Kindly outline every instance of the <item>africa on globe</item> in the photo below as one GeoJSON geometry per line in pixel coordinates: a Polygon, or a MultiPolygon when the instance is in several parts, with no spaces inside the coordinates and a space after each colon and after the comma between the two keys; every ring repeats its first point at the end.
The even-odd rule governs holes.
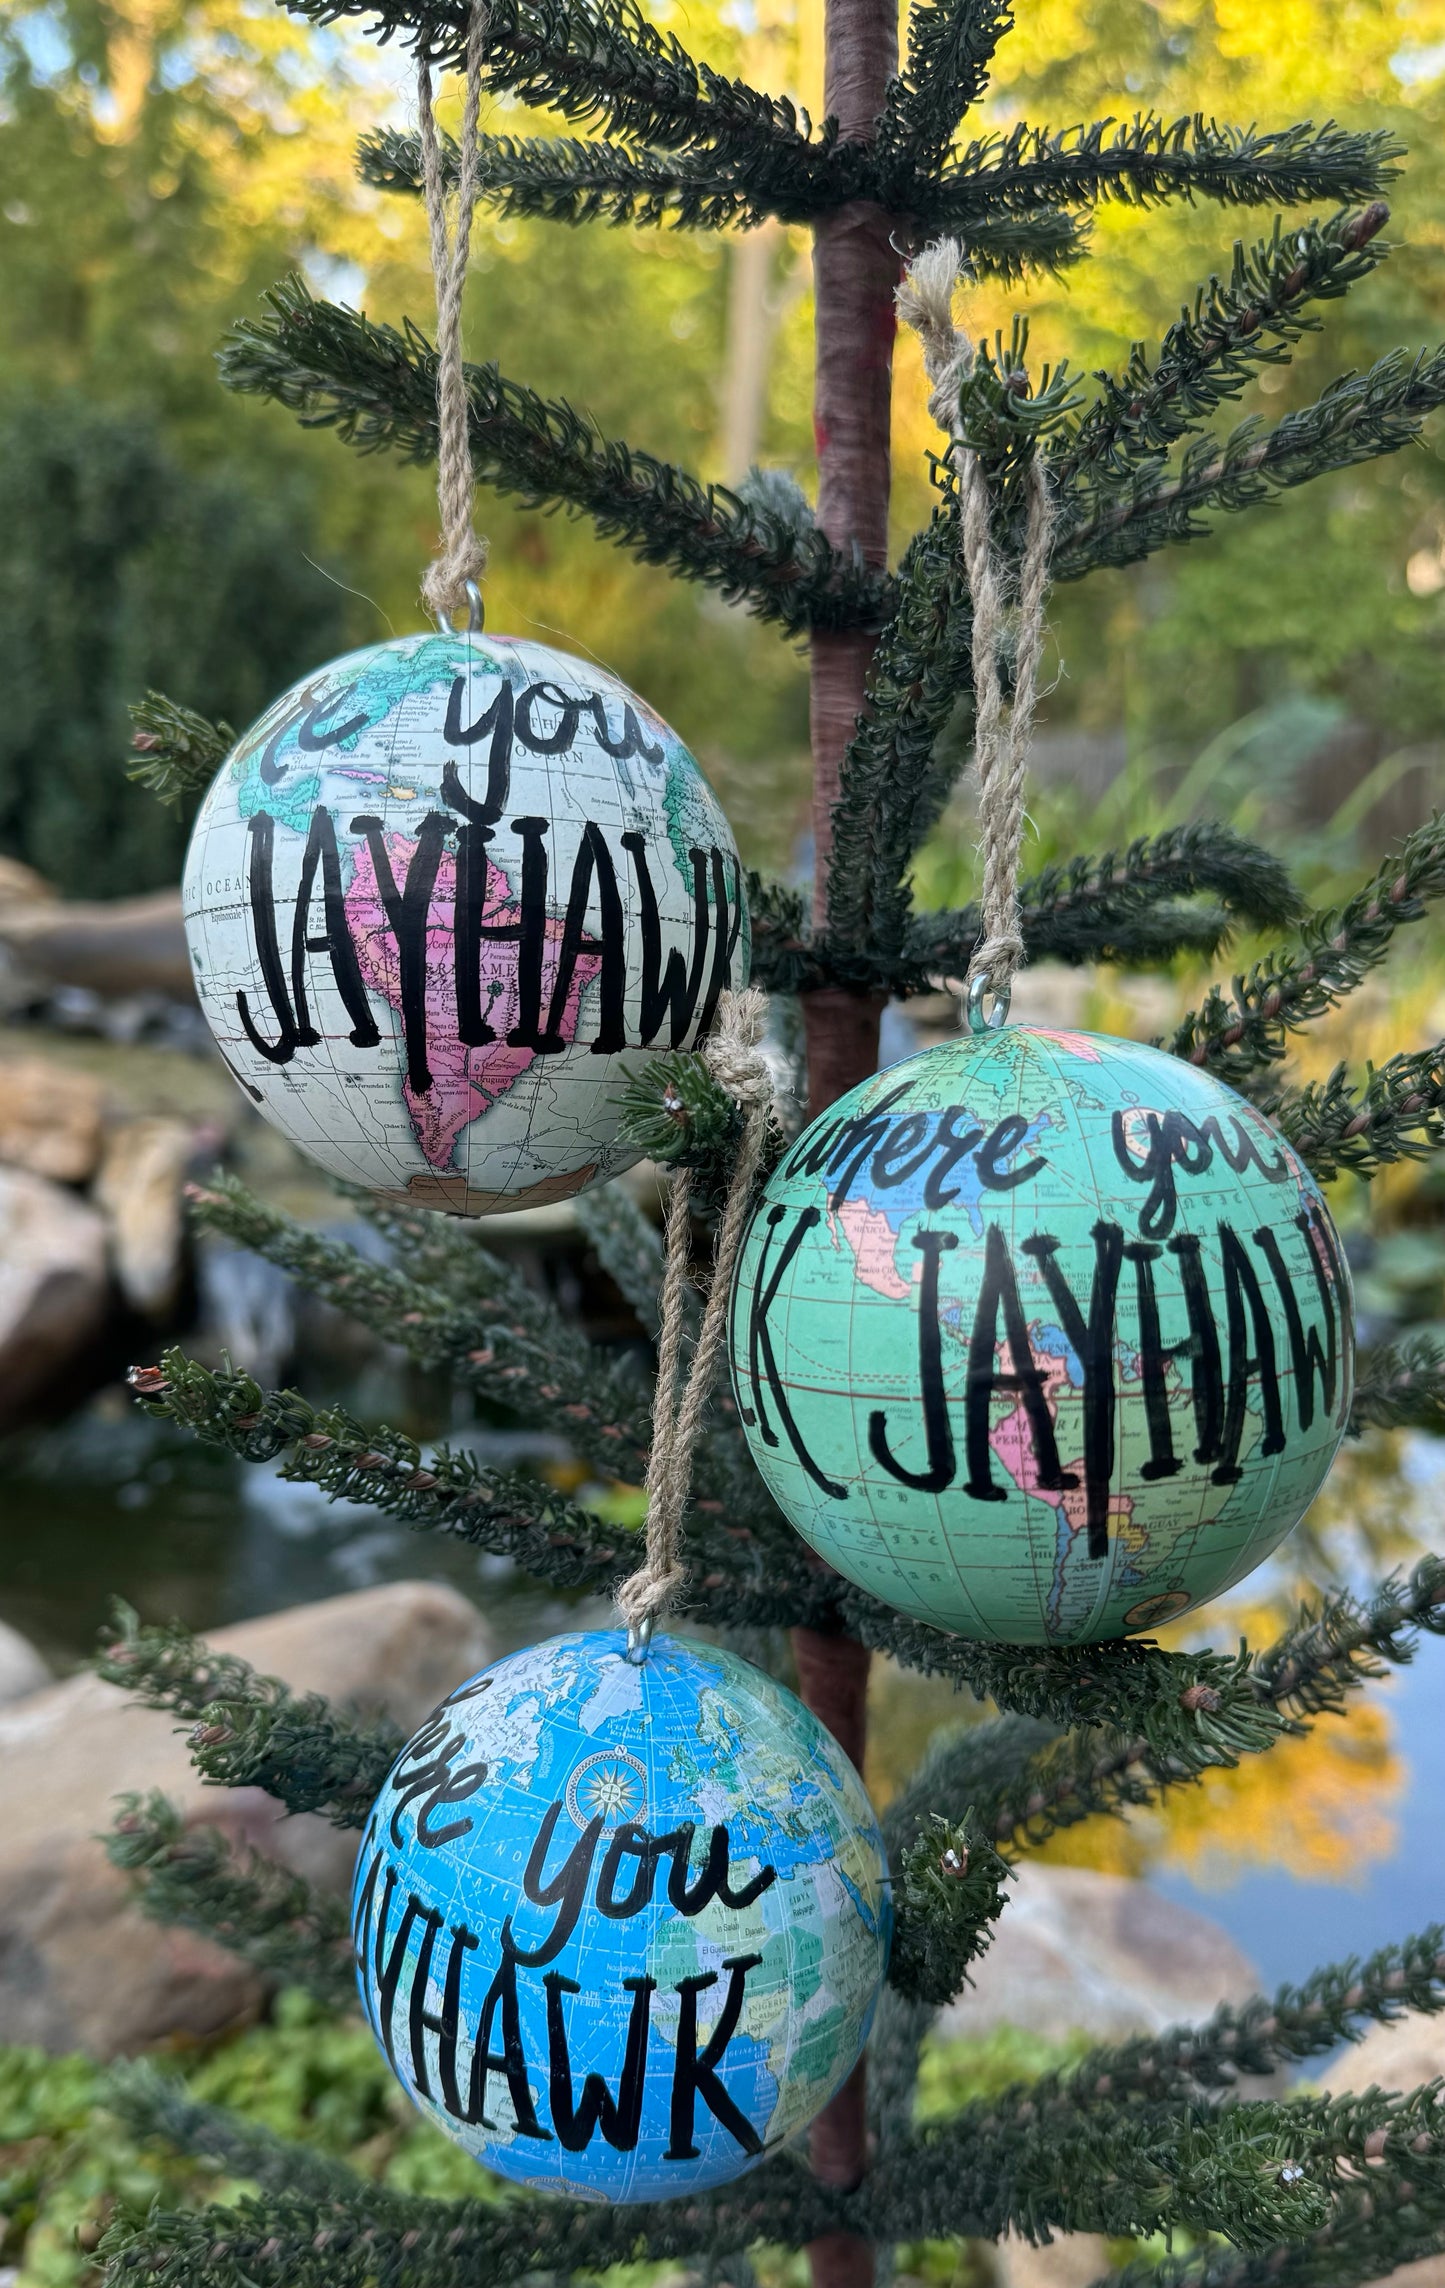
{"type": "Polygon", "coordinates": [[[472,1214],[546,1203],[613,1175],[635,1158],[618,1140],[620,1087],[638,1052],[693,1046],[709,1028],[721,991],[746,983],[750,943],[738,854],[725,818],[689,752],[665,723],[610,673],[545,645],[463,631],[409,636],[345,656],[285,693],[239,741],[205,796],[192,837],[182,885],[187,935],[200,1003],[228,1068],[260,1112],[331,1173],[403,1202],[472,1214]]]}
{"type": "Polygon", "coordinates": [[[781,1160],[754,1211],[730,1298],[730,1344],[735,1394],[751,1451],[777,1502],[810,1545],[844,1576],[905,1613],[979,1640],[1067,1645],[1151,1629],[1237,1582],[1274,1549],[1313,1500],[1345,1433],[1353,1388],[1352,1291],[1340,1243],[1320,1193],[1295,1153],[1259,1111],[1213,1078],[1157,1050],[1108,1036],[1018,1025],[963,1036],[880,1072],[815,1120],[781,1160]]]}
{"type": "Polygon", "coordinates": [[[531,2188],[618,2203],[696,2192],[736,2177],[804,2127],[848,2077],[866,2039],[887,1964],[892,1900],[878,1825],[856,1772],[831,1736],[791,1693],[731,1652],[659,1635],[641,1660],[629,1658],[624,1631],[568,1634],[501,1660],[456,1689],[402,1752],[376,1802],[357,1858],[352,1929],[362,2006],[391,2067],[424,2115],[487,2167],[531,2188]]]}

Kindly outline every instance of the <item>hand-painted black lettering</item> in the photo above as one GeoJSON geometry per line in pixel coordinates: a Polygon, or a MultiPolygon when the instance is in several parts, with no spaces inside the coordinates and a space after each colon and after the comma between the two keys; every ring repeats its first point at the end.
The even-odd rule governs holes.
{"type": "Polygon", "coordinates": [[[1016,1189],[1036,1176],[1047,1165],[1044,1157],[1036,1157],[1012,1169],[1003,1164],[1012,1158],[1024,1140],[1032,1123],[1023,1114],[1011,1114],[1000,1120],[978,1148],[975,1162],[980,1182],[985,1189],[1008,1191],[1016,1189]]]}
{"type": "Polygon", "coordinates": [[[1174,1452],[1167,1374],[1168,1355],[1163,1347],[1154,1266],[1163,1251],[1156,1243],[1136,1242],[1125,1246],[1123,1256],[1134,1267],[1140,1336],[1139,1355],[1141,1383],[1151,1456],[1140,1468],[1141,1479],[1152,1482],[1177,1474],[1184,1466],[1174,1452]]]}
{"type": "Polygon", "coordinates": [[[457,2054],[461,2023],[461,1982],[467,1954],[479,1948],[479,1939],[464,1923],[452,1927],[440,2018],[423,2014],[421,2023],[438,2034],[438,2074],[442,2106],[454,2119],[465,2119],[465,2110],[458,2083],[457,2054]]]}
{"type": "Polygon", "coordinates": [[[829,1205],[834,1212],[846,1200],[853,1182],[865,1163],[885,1143],[891,1124],[887,1117],[889,1108],[906,1090],[908,1083],[898,1086],[868,1111],[857,1114],[843,1124],[825,1167],[830,1190],[829,1205]]]}
{"type": "Polygon", "coordinates": [[[549,2048],[549,2093],[551,2120],[558,2140],[569,2153],[585,2150],[599,2126],[605,2141],[619,2151],[633,2151],[637,2145],[645,2086],[650,1999],[657,1982],[646,1975],[623,1978],[622,1988],[633,1995],[624,2059],[615,2101],[600,2073],[587,2074],[579,2100],[574,2101],[573,2079],[561,1997],[582,1993],[581,1984],[553,1971],[545,1975],[549,2048]]]}
{"type": "Polygon", "coordinates": [[[656,1865],[654,1841],[646,1827],[633,1823],[624,1823],[616,1832],[604,1858],[598,1877],[595,1897],[598,1911],[607,1919],[625,1920],[644,1910],[652,1899],[656,1865]],[[629,1859],[635,1863],[630,1888],[619,1900],[616,1894],[616,1882],[624,1864],[629,1859]]]}
{"type": "Polygon", "coordinates": [[[732,984],[734,958],[741,933],[744,911],[740,863],[735,857],[732,861],[732,885],[729,891],[724,853],[715,846],[711,854],[713,923],[712,959],[702,1004],[697,1017],[695,1038],[704,1039],[711,1028],[721,993],[732,984]]]}
{"type": "Polygon", "coordinates": [[[332,813],[319,804],[313,811],[302,864],[293,918],[291,979],[299,1045],[315,1045],[320,1038],[311,1021],[306,992],[307,955],[325,953],[329,958],[336,988],[353,1026],[348,1037],[355,1047],[370,1048],[379,1044],[380,1035],[369,1006],[356,952],[347,921],[338,842],[332,813]],[[307,934],[317,868],[322,876],[324,931],[320,936],[307,934]]]}
{"type": "MultiPolygon", "coordinates": [[[[747,1375],[751,1406],[739,1395],[739,1412],[747,1425],[757,1425],[764,1443],[774,1447],[780,1444],[763,1400],[762,1375],[766,1375],[769,1394],[781,1425],[802,1467],[824,1492],[837,1499],[846,1499],[847,1487],[827,1478],[810,1453],[796,1424],[777,1365],[768,1318],[783,1279],[806,1234],[820,1219],[821,1211],[813,1206],[800,1211],[770,1271],[769,1256],[774,1233],[788,1211],[780,1204],[768,1210],[767,1225],[748,1303],[747,1375]]],[[[740,1356],[734,1327],[733,1359],[740,1356]]]]}
{"type": "Polygon", "coordinates": [[[524,1965],[537,1968],[553,1960],[570,1938],[585,1898],[597,1845],[604,1823],[600,1816],[593,1818],[569,1851],[557,1875],[543,1881],[546,1859],[563,1807],[561,1800],[552,1803],[543,1819],[524,1872],[523,1887],[526,1898],[534,1904],[560,1909],[550,1933],[537,1948],[525,1949],[517,1946],[513,1934],[513,1917],[507,1916],[500,1933],[503,1949],[524,1965]]]}
{"type": "Polygon", "coordinates": [[[700,2052],[697,2047],[697,1995],[717,1983],[717,1971],[685,1979],[674,1988],[681,2000],[670,2116],[670,2141],[664,2159],[672,2161],[699,2157],[694,2139],[696,2098],[700,2095],[708,2109],[744,2152],[754,2156],[762,2151],[762,2140],[727,2092],[717,2072],[742,2013],[746,1972],[762,1963],[761,1954],[725,1958],[722,1966],[730,1975],[723,2006],[712,2033],[700,2052]]]}
{"type": "Polygon", "coordinates": [[[516,705],[514,723],[516,738],[534,754],[559,755],[568,752],[574,744],[583,703],[554,684],[543,680],[526,688],[516,705]],[[555,729],[550,734],[538,728],[535,711],[539,705],[557,710],[558,718],[555,729]]]}
{"type": "Polygon", "coordinates": [[[940,1115],[932,1150],[937,1156],[924,1185],[923,1204],[926,1211],[935,1212],[957,1200],[961,1187],[946,1183],[958,1163],[976,1150],[985,1135],[982,1126],[971,1120],[962,1106],[950,1106],[940,1115]],[[961,1130],[956,1125],[960,1120],[965,1124],[961,1130]]]}
{"type": "Polygon", "coordinates": [[[396,2070],[395,2044],[396,2040],[395,2001],[407,1950],[407,1942],[414,1924],[426,1911],[414,1894],[409,1896],[389,1949],[384,1951],[391,1902],[397,1882],[396,1870],[388,1865],[382,1908],[377,1925],[375,1968],[377,1992],[377,2029],[390,2065],[396,2070]]]}
{"type": "Polygon", "coordinates": [[[1060,1241],[1050,1236],[1030,1237],[1021,1246],[1038,1264],[1060,1316],[1063,1332],[1081,1362],[1083,1381],[1082,1404],[1088,1555],[1091,1560],[1107,1557],[1109,1504],[1115,1457],[1115,1381],[1114,1336],[1123,1241],[1122,1226],[1101,1220],[1091,1230],[1096,1255],[1086,1319],[1056,1259],[1060,1241]]]}
{"type": "Polygon", "coordinates": [[[400,1003],[407,1062],[407,1083],[415,1094],[425,1094],[433,1085],[427,1057],[427,928],[433,892],[448,826],[445,815],[434,810],[423,817],[407,869],[404,888],[398,892],[386,846],[382,819],[369,815],[354,817],[350,832],[366,836],[382,906],[397,947],[400,1003]]]}
{"type": "Polygon", "coordinates": [[[471,2066],[466,2120],[491,2130],[497,2126],[486,2114],[487,2080],[493,2072],[503,2075],[508,2086],[517,2134],[548,2142],[552,2137],[538,2123],[531,2095],[529,2068],[521,2038],[516,1959],[506,1945],[504,1934],[501,1961],[483,2002],[471,2066]],[[491,2048],[493,2024],[500,2011],[503,2044],[499,2053],[491,2048]]]}
{"type": "Polygon", "coordinates": [[[870,1171],[871,1182],[876,1188],[889,1189],[897,1187],[919,1171],[929,1157],[934,1145],[928,1140],[933,1124],[932,1115],[916,1111],[893,1125],[892,1130],[874,1154],[870,1171]]]}
{"type": "Polygon", "coordinates": [[[548,831],[548,819],[538,816],[514,817],[511,829],[522,837],[523,849],[518,924],[482,925],[480,935],[492,942],[516,938],[518,945],[517,992],[517,1022],[507,1036],[509,1045],[541,1050],[542,965],[546,946],[548,861],[544,838],[548,831]]]}
{"type": "Polygon", "coordinates": [[[635,753],[648,762],[659,763],[665,759],[665,749],[660,743],[650,739],[642,729],[635,710],[630,703],[624,703],[621,731],[615,739],[610,732],[603,697],[593,692],[584,703],[585,709],[592,714],[596,742],[603,751],[615,759],[625,761],[635,753]]]}
{"type": "Polygon", "coordinates": [[[429,2030],[442,2034],[442,2019],[426,2010],[426,1996],[431,1974],[431,1961],[436,1938],[444,1919],[440,1910],[427,1905],[412,1895],[408,1906],[415,1909],[423,1927],[409,1990],[408,2026],[413,2085],[420,2095],[431,2096],[425,2049],[425,2034],[429,2030]]]}
{"type": "Polygon", "coordinates": [[[626,955],[623,910],[613,860],[599,825],[586,822],[575,858],[546,1031],[538,1045],[539,1054],[557,1053],[572,1045],[564,1026],[577,960],[581,954],[598,955],[601,964],[597,976],[597,1032],[590,1045],[593,1054],[615,1053],[627,1046],[625,1033],[626,955]],[[585,925],[595,883],[599,917],[599,934],[590,936],[585,925]]]}
{"type": "Polygon", "coordinates": [[[403,1813],[411,1804],[420,1804],[415,1819],[415,1839],[423,1848],[437,1848],[470,1832],[474,1823],[469,1817],[435,1829],[431,1817],[445,1806],[471,1801],[487,1777],[488,1765],[480,1760],[453,1772],[452,1766],[468,1745],[465,1731],[453,1731],[444,1718],[434,1718],[413,1737],[393,1773],[392,1784],[395,1794],[389,1821],[390,1839],[398,1849],[406,1848],[400,1822],[403,1813]]]}
{"type": "Polygon", "coordinates": [[[1211,1472],[1211,1482],[1221,1485],[1235,1482],[1242,1476],[1238,1454],[1246,1417],[1249,1382],[1258,1379],[1265,1428],[1258,1452],[1265,1458],[1283,1451],[1284,1435],[1272,1324],[1255,1269],[1235,1231],[1222,1222],[1218,1230],[1225,1287],[1229,1363],[1219,1463],[1211,1472]],[[1253,1328],[1254,1352],[1250,1352],[1246,1308],[1253,1328]]]}
{"type": "Polygon", "coordinates": [[[1302,1235],[1305,1251],[1312,1267],[1324,1323],[1324,1342],[1317,1326],[1304,1327],[1299,1301],[1274,1230],[1267,1226],[1255,1231],[1254,1238],[1269,1265],[1281,1302],[1290,1348],[1297,1415],[1301,1431],[1308,1431],[1314,1423],[1316,1382],[1322,1411],[1327,1418],[1335,1406],[1339,1358],[1338,1327],[1333,1294],[1313,1245],[1310,1216],[1302,1213],[1293,1220],[1302,1235]]]}
{"type": "Polygon", "coordinates": [[[449,745],[470,747],[490,734],[486,794],[480,801],[465,792],[455,763],[449,760],[444,766],[441,785],[443,800],[474,826],[495,827],[509,801],[514,728],[514,696],[510,683],[504,678],[490,705],[468,726],[461,723],[461,707],[466,688],[464,679],[457,677],[451,687],[443,735],[449,745]]]}
{"type": "Polygon", "coordinates": [[[253,1023],[246,994],[238,990],[235,1001],[240,1022],[254,1049],[269,1062],[278,1065],[291,1061],[298,1043],[298,1029],[287,993],[278,940],[272,869],[275,821],[269,812],[257,811],[250,818],[249,898],[256,950],[266,994],[279,1029],[275,1042],[267,1043],[253,1023]]]}
{"type": "Polygon", "coordinates": [[[1196,1435],[1194,1458],[1197,1463],[1212,1463],[1219,1458],[1224,1409],[1222,1363],[1218,1332],[1202,1261],[1201,1240],[1194,1234],[1182,1234],[1168,1241],[1169,1251],[1178,1258],[1190,1333],[1186,1353],[1191,1365],[1191,1393],[1196,1435]]]}
{"type": "Polygon", "coordinates": [[[371,716],[364,710],[339,724],[329,722],[325,719],[334,716],[351,696],[356,687],[353,683],[334,693],[327,693],[309,705],[297,724],[297,746],[302,752],[315,753],[338,747],[355,738],[368,727],[371,716]]]}
{"type": "Polygon", "coordinates": [[[711,1828],[706,1859],[695,1881],[689,1881],[691,1848],[695,1832],[694,1823],[688,1823],[655,1841],[656,1856],[672,1855],[667,1888],[668,1902],[678,1914],[690,1919],[701,1913],[716,1897],[725,1908],[738,1912],[750,1905],[776,1882],[776,1869],[767,1863],[736,1891],[730,1884],[730,1843],[726,1825],[719,1823],[711,1828]]]}
{"type": "Polygon", "coordinates": [[[1068,1490],[1078,1486],[1077,1474],[1061,1469],[1053,1423],[1044,1393],[1047,1376],[1034,1362],[1009,1251],[1000,1227],[992,1222],[986,1227],[984,1268],[969,1345],[965,1402],[966,1456],[969,1472],[965,1490],[972,1499],[1006,1501],[1009,1493],[993,1479],[990,1440],[992,1398],[995,1390],[1016,1393],[1023,1407],[1032,1442],[1038,1483],[1044,1490],[1068,1490]],[[1012,1372],[999,1371],[996,1362],[1000,1311],[1012,1372]]]}
{"type": "Polygon", "coordinates": [[[641,960],[639,1042],[644,1048],[652,1043],[665,1018],[668,1022],[670,1047],[680,1048],[692,1022],[701,985],[708,938],[707,853],[695,847],[688,853],[693,875],[693,945],[690,965],[679,947],[671,947],[663,966],[660,909],[647,861],[645,836],[627,831],[620,840],[632,859],[637,889],[641,960]]]}
{"type": "Polygon", "coordinates": [[[919,1228],[912,1242],[924,1255],[919,1291],[918,1320],[919,1379],[926,1448],[926,1467],[921,1471],[908,1470],[894,1458],[887,1441],[885,1412],[880,1408],[869,1413],[869,1448],[875,1460],[899,1481],[923,1492],[939,1493],[952,1483],[956,1468],[956,1456],[943,1375],[939,1294],[940,1256],[958,1245],[956,1233],[919,1228]]]}

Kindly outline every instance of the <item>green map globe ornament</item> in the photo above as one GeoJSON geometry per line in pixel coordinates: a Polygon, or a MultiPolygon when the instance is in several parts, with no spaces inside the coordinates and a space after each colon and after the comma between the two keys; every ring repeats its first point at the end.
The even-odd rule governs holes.
{"type": "Polygon", "coordinates": [[[1011,1024],[934,1047],[871,1078],[815,1120],[783,1158],[758,1202],[740,1257],[729,1311],[733,1387],[752,1453],[777,1502],[811,1546],[845,1577],[907,1614],[972,1638],[1015,1643],[1079,1644],[1151,1629],[1236,1583],[1276,1547],[1314,1498],[1344,1435],[1353,1388],[1352,1293],[1341,1246],[1322,1197],[1298,1158],[1262,1114],[1221,1083],[1160,1051],[1108,1036],[1011,1024]]]}
{"type": "Polygon", "coordinates": [[[723,988],[745,984],[750,946],[738,856],[726,819],[689,753],[668,726],[607,671],[541,644],[466,632],[408,636],[342,657],[285,693],[238,742],[201,804],[182,885],[187,934],[201,1007],[233,1076],[262,1113],[329,1172],[400,1201],[472,1215],[554,1201],[617,1172],[637,1156],[618,1143],[620,1088],[639,1051],[693,1046],[707,1029],[723,988]]]}
{"type": "Polygon", "coordinates": [[[861,1782],[839,1745],[793,1694],[729,1651],[660,1634],[633,1660],[623,1630],[567,1634],[504,1658],[456,1689],[403,1750],[376,1802],[359,1851],[353,1896],[353,1938],[362,2008],[392,2068],[425,2116],[488,2168],[531,2189],[618,2203],[696,2193],[731,2180],[801,2131],[848,2077],[867,2037],[888,1959],[892,1901],[880,1832],[861,1782]]]}

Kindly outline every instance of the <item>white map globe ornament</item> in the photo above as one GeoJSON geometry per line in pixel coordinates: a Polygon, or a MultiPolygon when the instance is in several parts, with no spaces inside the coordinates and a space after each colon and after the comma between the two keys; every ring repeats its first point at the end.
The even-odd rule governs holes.
{"type": "Polygon", "coordinates": [[[721,991],[747,982],[749,939],[740,863],[727,821],[688,750],[666,724],[611,673],[548,646],[474,631],[407,636],[343,656],[285,693],[238,742],[201,804],[187,857],[182,896],[199,1003],[232,1074],[266,1118],[331,1173],[398,1201],[473,1215],[559,1200],[620,1171],[637,1156],[618,1140],[620,1089],[639,1052],[693,1047],[709,1028],[721,991]]]}

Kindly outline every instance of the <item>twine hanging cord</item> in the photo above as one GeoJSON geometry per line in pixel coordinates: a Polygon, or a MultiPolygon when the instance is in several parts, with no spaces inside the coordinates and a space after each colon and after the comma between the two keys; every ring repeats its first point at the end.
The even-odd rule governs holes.
{"type": "Polygon", "coordinates": [[[981,893],[982,935],[970,961],[969,976],[1002,997],[1024,957],[1019,894],[1028,755],[1044,638],[1049,554],[1055,511],[1039,455],[1027,466],[1028,512],[1017,581],[1012,705],[1006,711],[999,657],[1008,629],[1008,579],[992,546],[990,490],[982,466],[961,432],[960,395],[973,367],[973,342],[953,321],[953,292],[966,258],[959,241],[944,239],[925,249],[910,265],[896,295],[900,319],[919,334],[930,391],[929,410],[952,439],[948,458],[959,489],[962,548],[973,608],[972,659],[975,705],[975,752],[983,877],[981,893]]]}
{"type": "Polygon", "coordinates": [[[686,1309],[692,1286],[690,1267],[691,1172],[679,1168],[672,1177],[665,1219],[665,1257],[652,1444],[646,1481],[647,1507],[644,1562],[620,1585],[617,1607],[640,1654],[656,1620],[673,1604],[687,1575],[682,1556],[682,1524],[690,1489],[693,1457],[723,1347],[731,1281],[748,1220],[752,1190],[774,1117],[772,1080],[759,1048],[767,1011],[766,995],[754,988],[720,996],[716,1029],[700,1049],[715,1079],[745,1112],[744,1130],[718,1229],[711,1283],[691,1363],[684,1360],[686,1309]]]}
{"type": "Polygon", "coordinates": [[[466,582],[478,580],[486,567],[489,548],[473,527],[474,472],[471,459],[462,334],[462,301],[469,256],[472,219],[480,182],[478,127],[482,64],[489,13],[483,0],[476,0],[471,12],[465,60],[465,89],[453,223],[449,231],[446,182],[433,105],[431,68],[423,52],[418,54],[418,112],[424,188],[437,307],[438,493],[441,547],[422,579],[422,601],[438,620],[447,620],[466,603],[466,582]]]}

